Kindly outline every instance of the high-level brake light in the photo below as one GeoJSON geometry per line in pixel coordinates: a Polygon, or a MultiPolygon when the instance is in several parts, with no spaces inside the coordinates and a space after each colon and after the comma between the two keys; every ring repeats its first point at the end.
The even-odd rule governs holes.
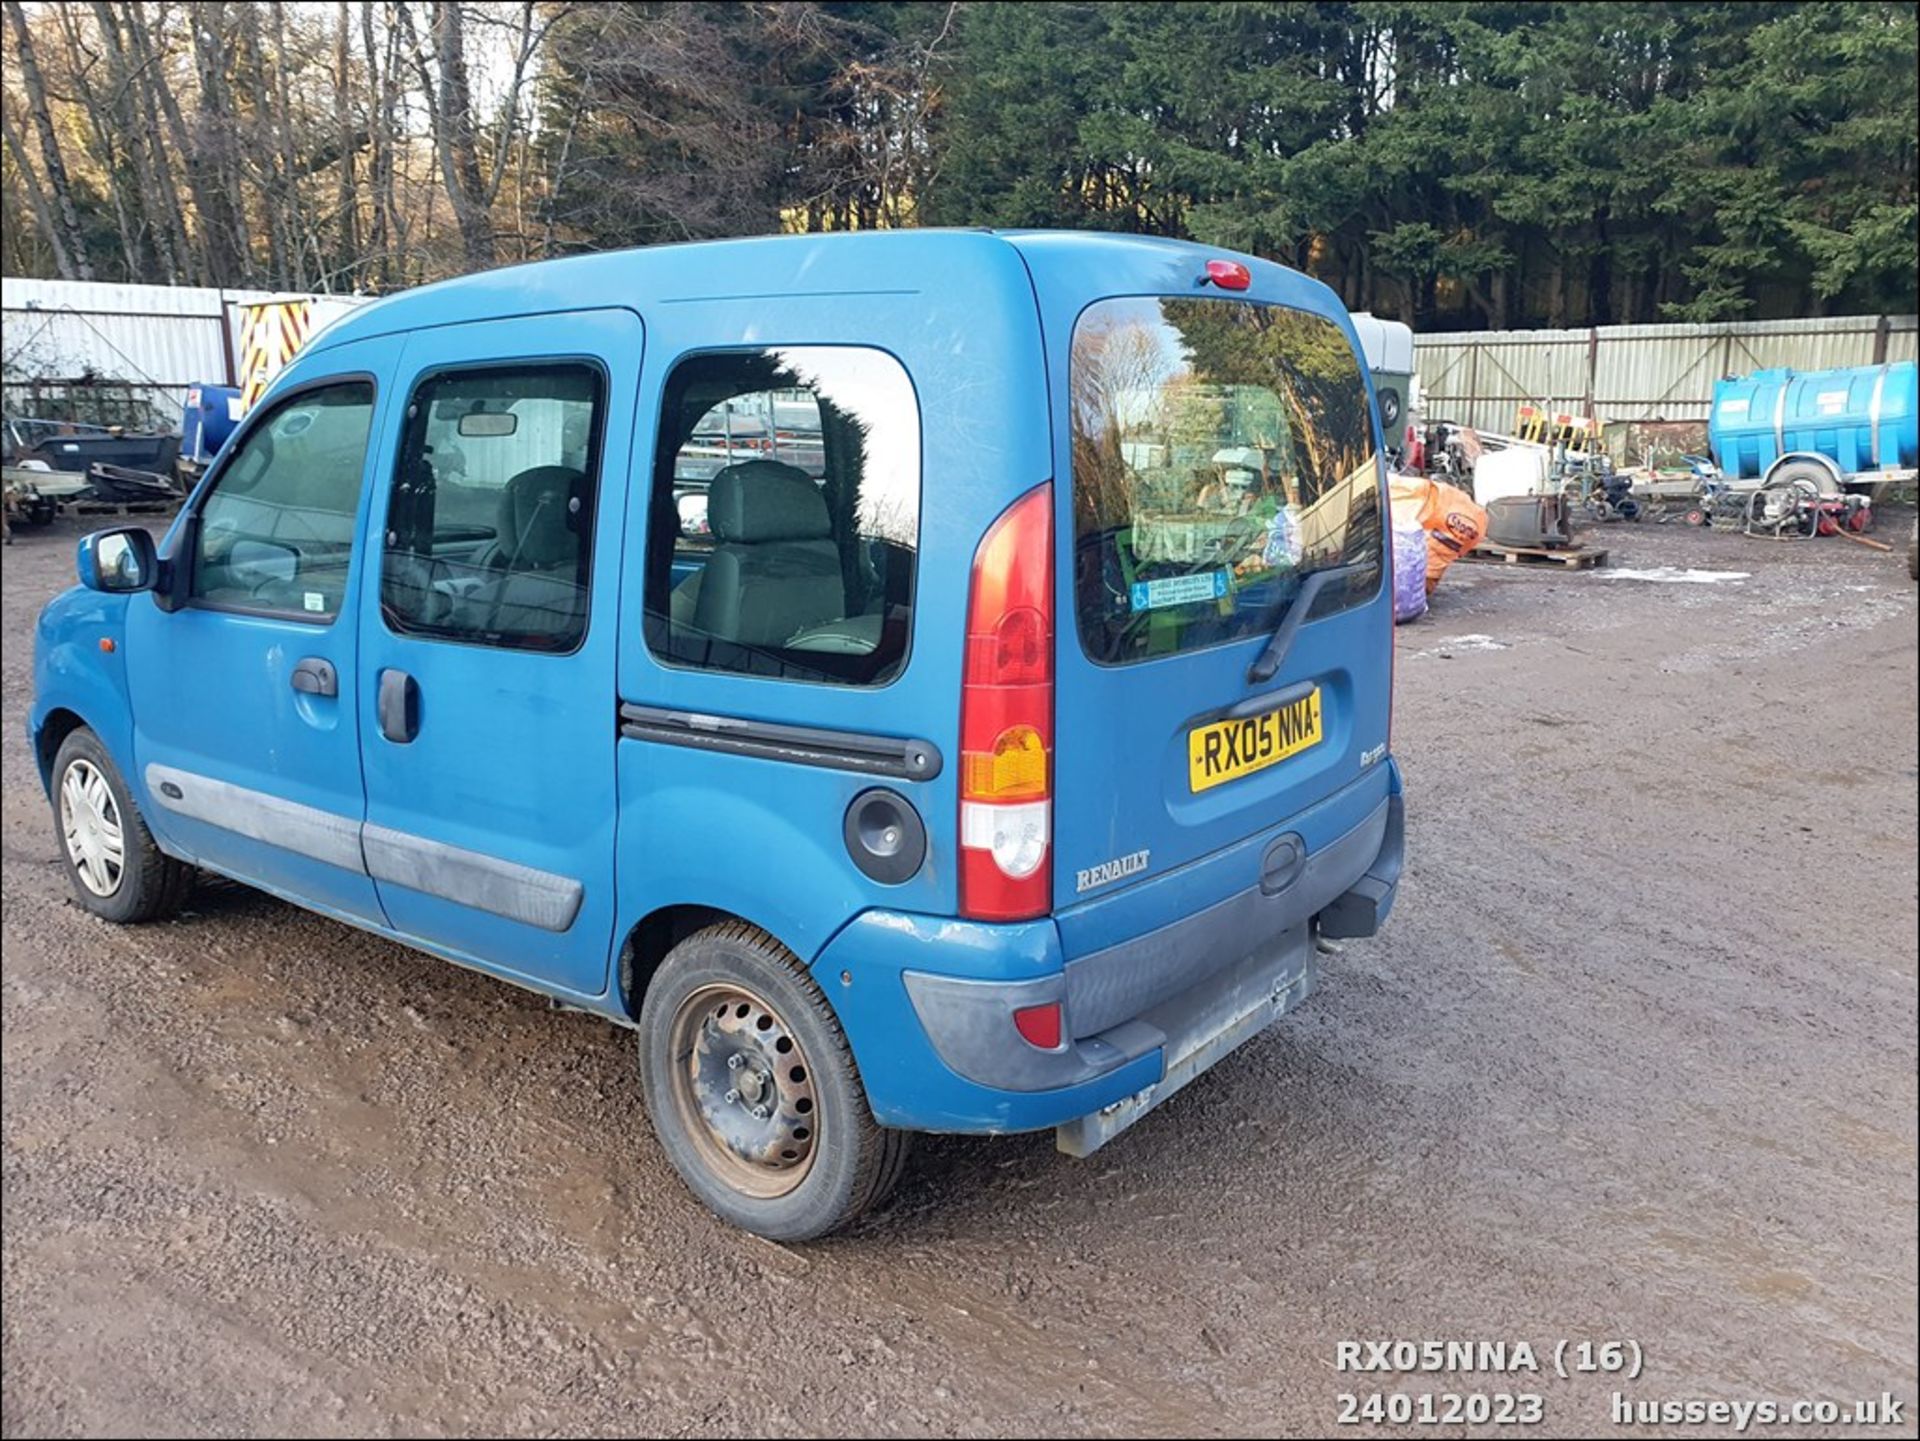
{"type": "Polygon", "coordinates": [[[1230,260],[1217,259],[1207,261],[1205,265],[1206,280],[1222,289],[1240,291],[1249,289],[1251,282],[1250,272],[1244,264],[1230,260]]]}

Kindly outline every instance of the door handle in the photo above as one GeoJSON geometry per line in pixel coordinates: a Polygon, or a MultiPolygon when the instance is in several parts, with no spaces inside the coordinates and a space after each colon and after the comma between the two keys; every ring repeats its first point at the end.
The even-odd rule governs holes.
{"type": "Polygon", "coordinates": [[[385,669],[380,672],[377,701],[378,722],[382,735],[391,742],[405,744],[413,741],[418,729],[418,685],[408,673],[395,669],[385,669]]]}
{"type": "Polygon", "coordinates": [[[297,662],[291,674],[291,686],[297,692],[316,696],[332,698],[338,696],[338,682],[336,670],[332,663],[322,658],[308,657],[297,662]]]}

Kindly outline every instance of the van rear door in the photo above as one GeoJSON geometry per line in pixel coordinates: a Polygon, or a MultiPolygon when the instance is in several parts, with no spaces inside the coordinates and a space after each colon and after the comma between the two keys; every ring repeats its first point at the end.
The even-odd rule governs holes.
{"type": "Polygon", "coordinates": [[[1392,643],[1379,440],[1365,374],[1343,313],[1321,285],[1265,265],[1245,296],[1160,281],[1155,293],[1099,298],[1075,307],[1062,345],[1060,305],[1048,305],[1047,267],[1035,266],[1054,367],[1065,369],[1065,403],[1056,388],[1056,427],[1060,430],[1054,899],[1070,953],[1122,939],[1112,928],[1151,929],[1261,881],[1261,848],[1234,845],[1278,828],[1296,830],[1308,855],[1364,821],[1386,798],[1392,643]],[[1164,906],[1084,907],[1084,903],[1186,868],[1164,906]],[[1276,668],[1259,664],[1283,626],[1292,636],[1276,668]],[[1244,856],[1244,865],[1198,866],[1216,852],[1244,856]]]}

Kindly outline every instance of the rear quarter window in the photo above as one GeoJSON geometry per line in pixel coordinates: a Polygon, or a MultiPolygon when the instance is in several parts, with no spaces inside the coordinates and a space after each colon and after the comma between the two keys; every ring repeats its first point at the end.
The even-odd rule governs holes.
{"type": "Polygon", "coordinates": [[[904,668],[910,644],[920,520],[920,417],[912,381],[895,357],[868,347],[798,345],[689,355],[676,363],[665,384],[650,504],[644,629],[651,652],[669,665],[793,681],[852,686],[885,686],[904,668]]]}
{"type": "Polygon", "coordinates": [[[1270,631],[1307,574],[1357,562],[1353,576],[1322,589],[1308,620],[1362,604],[1378,591],[1382,552],[1379,470],[1361,364],[1341,329],[1327,318],[1288,308],[1240,300],[1126,297],[1100,301],[1083,312],[1075,327],[1070,362],[1076,613],[1084,650],[1098,664],[1122,664],[1223,644],[1270,631]]]}

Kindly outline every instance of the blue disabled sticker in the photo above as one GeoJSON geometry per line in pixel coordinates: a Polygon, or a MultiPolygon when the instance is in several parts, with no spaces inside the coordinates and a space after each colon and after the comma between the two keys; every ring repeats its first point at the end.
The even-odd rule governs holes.
{"type": "Polygon", "coordinates": [[[1228,573],[1224,569],[1207,572],[1132,583],[1130,590],[1131,607],[1135,612],[1177,605],[1211,601],[1224,597],[1228,590],[1228,573]]]}

